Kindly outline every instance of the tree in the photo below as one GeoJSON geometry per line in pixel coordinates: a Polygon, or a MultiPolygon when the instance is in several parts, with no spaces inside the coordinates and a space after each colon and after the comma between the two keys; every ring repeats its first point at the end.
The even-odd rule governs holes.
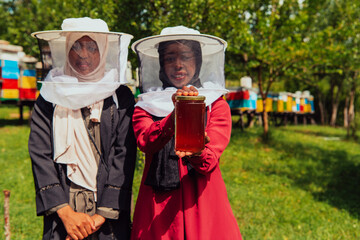
{"type": "Polygon", "coordinates": [[[248,32],[250,41],[246,44],[243,50],[245,58],[245,69],[252,78],[257,80],[258,87],[263,100],[263,119],[264,135],[267,136],[268,130],[268,115],[265,107],[266,99],[273,83],[280,80],[285,73],[290,70],[292,66],[303,58],[305,53],[303,49],[304,44],[302,33],[303,23],[303,18],[306,17],[302,12],[298,1],[253,1],[248,10],[248,32]]]}

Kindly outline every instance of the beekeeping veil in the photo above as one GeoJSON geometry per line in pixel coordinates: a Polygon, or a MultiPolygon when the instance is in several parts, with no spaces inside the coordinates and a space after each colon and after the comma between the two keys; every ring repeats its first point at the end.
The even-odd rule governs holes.
{"type": "MultiPolygon", "coordinates": [[[[193,75],[189,76],[190,80],[186,85],[194,85],[198,90],[200,95],[206,96],[206,105],[209,105],[226,92],[225,85],[224,69],[225,51],[227,44],[224,40],[214,36],[202,34],[196,30],[182,26],[164,28],[159,35],[147,37],[139,40],[132,44],[132,49],[137,53],[140,64],[139,69],[140,89],[141,93],[137,105],[155,116],[162,117],[170,113],[173,109],[173,104],[171,100],[171,95],[176,91],[177,87],[170,82],[169,77],[164,71],[164,53],[171,44],[176,43],[183,45],[190,49],[194,57],[195,66],[193,68],[193,75]]],[[[188,57],[185,55],[180,58],[186,61],[188,57]]],[[[178,78],[184,77],[182,73],[178,73],[178,78]]]]}
{"type": "Polygon", "coordinates": [[[63,20],[62,30],[45,31],[32,33],[32,36],[37,38],[40,48],[43,66],[42,86],[40,92],[44,99],[55,104],[72,109],[79,109],[89,105],[113,95],[118,87],[122,84],[126,84],[125,72],[127,65],[128,47],[132,36],[128,34],[116,32],[110,32],[106,23],[100,19],[93,19],[86,17],[84,18],[71,18],[63,20]],[[87,74],[83,74],[75,69],[69,62],[69,53],[76,41],[86,36],[95,42],[100,54],[100,59],[99,63],[94,70],[87,74]]]}

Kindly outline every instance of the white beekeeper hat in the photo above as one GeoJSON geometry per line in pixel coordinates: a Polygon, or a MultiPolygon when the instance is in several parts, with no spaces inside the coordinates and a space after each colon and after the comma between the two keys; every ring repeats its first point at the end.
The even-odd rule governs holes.
{"type": "Polygon", "coordinates": [[[224,66],[225,60],[225,50],[228,44],[224,40],[218,37],[201,33],[197,30],[181,26],[167,27],[163,29],[159,35],[151,36],[138,40],[131,45],[132,50],[137,53],[140,62],[139,71],[140,89],[141,93],[137,105],[147,111],[151,114],[157,116],[165,116],[173,110],[173,104],[171,100],[171,96],[176,90],[176,88],[166,86],[162,78],[163,74],[159,52],[161,53],[162,49],[161,42],[165,44],[173,41],[181,43],[188,41],[198,42],[201,51],[192,49],[196,59],[201,58],[201,61],[196,61],[196,63],[200,62],[199,66],[196,64],[196,70],[200,69],[196,80],[198,87],[199,95],[206,96],[206,105],[208,106],[222,95],[226,93],[225,84],[224,66]]]}
{"type": "Polygon", "coordinates": [[[131,39],[134,37],[131,35],[126,33],[116,32],[109,32],[108,26],[106,22],[100,19],[94,19],[87,17],[81,18],[69,18],[64,20],[61,26],[62,30],[57,30],[41,31],[32,33],[31,36],[48,41],[61,38],[65,41],[66,35],[65,33],[70,32],[81,32],[98,33],[109,34],[109,41],[113,40],[117,40],[117,35],[123,35],[128,37],[131,39]],[[114,38],[110,37],[114,34],[114,38]]]}
{"type": "Polygon", "coordinates": [[[202,64],[199,76],[202,85],[206,84],[208,87],[210,82],[217,85],[213,87],[221,88],[225,88],[224,69],[225,50],[228,44],[224,40],[218,37],[201,33],[197,30],[185,27],[186,26],[176,26],[174,27],[167,27],[163,29],[159,35],[151,36],[138,40],[132,44],[131,48],[138,54],[140,63],[139,72],[141,88],[141,92],[146,92],[151,91],[155,88],[161,87],[162,83],[159,79],[159,74],[160,68],[158,47],[161,42],[176,41],[187,40],[199,42],[201,49],[202,64]]]}
{"type": "Polygon", "coordinates": [[[162,42],[181,39],[184,40],[192,40],[200,42],[202,49],[203,55],[207,55],[215,53],[219,51],[224,51],[227,46],[227,42],[220,38],[210,35],[202,34],[198,31],[194,29],[188,28],[184,26],[176,26],[174,27],[167,27],[163,29],[159,35],[152,36],[141,39],[133,43],[131,47],[133,51],[142,53],[149,56],[158,56],[158,43],[162,42]]]}
{"type": "Polygon", "coordinates": [[[38,40],[43,67],[43,79],[40,93],[47,101],[67,107],[71,109],[76,109],[87,106],[112,95],[119,86],[127,83],[125,75],[127,67],[128,47],[133,36],[129,34],[118,32],[110,32],[107,23],[100,19],[94,19],[87,17],[81,18],[69,18],[62,21],[61,30],[40,31],[30,34],[38,40]],[[78,37],[80,40],[81,36],[88,36],[97,42],[98,46],[103,45],[103,48],[100,54],[102,67],[89,74],[82,76],[79,74],[70,74],[69,67],[67,69],[69,48],[68,43],[78,37]]]}
{"type": "Polygon", "coordinates": [[[50,68],[63,67],[67,56],[66,57],[65,46],[69,33],[89,33],[89,35],[105,35],[109,45],[108,49],[112,49],[107,53],[107,68],[118,68],[120,74],[121,82],[126,81],[124,77],[126,69],[128,53],[128,47],[133,36],[129,34],[120,32],[110,32],[107,23],[100,19],[94,19],[87,17],[80,18],[70,18],[64,19],[60,30],[39,31],[31,34],[34,37],[38,39],[39,46],[42,57],[43,67],[45,70],[50,68]]]}

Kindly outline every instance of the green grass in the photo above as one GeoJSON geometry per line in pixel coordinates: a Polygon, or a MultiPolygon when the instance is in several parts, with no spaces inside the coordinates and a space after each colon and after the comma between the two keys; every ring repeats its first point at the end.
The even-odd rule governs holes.
{"type": "MultiPolygon", "coordinates": [[[[35,206],[35,193],[32,175],[31,164],[27,148],[27,143],[30,129],[26,124],[19,125],[19,113],[18,108],[11,106],[1,106],[0,111],[0,167],[1,171],[0,178],[0,202],[3,207],[4,199],[3,189],[7,189],[11,191],[10,200],[10,213],[11,235],[11,239],[41,239],[42,229],[42,218],[36,217],[35,206]]],[[[4,210],[2,206],[0,209],[0,239],[4,239],[4,210]]],[[[28,118],[28,112],[24,116],[28,118]]]]}
{"type": "Polygon", "coordinates": [[[360,190],[359,186],[360,178],[360,149],[358,143],[345,140],[346,130],[315,126],[288,126],[290,127],[271,128],[271,139],[268,144],[263,144],[260,137],[262,129],[248,129],[244,132],[234,128],[232,135],[231,143],[223,154],[221,161],[221,167],[231,203],[242,233],[246,239],[360,239],[360,190]]]}
{"type": "MultiPolygon", "coordinates": [[[[272,127],[270,141],[265,145],[261,140],[262,128],[247,129],[243,131],[234,127],[230,144],[221,157],[220,165],[227,188],[230,201],[244,239],[272,239],[276,240],[295,239],[360,239],[360,146],[358,142],[346,139],[346,130],[339,128],[333,128],[317,126],[300,126],[272,127]]],[[[0,190],[7,189],[11,190],[10,205],[10,216],[12,239],[40,239],[42,232],[42,218],[36,217],[34,200],[35,196],[30,161],[27,150],[27,141],[30,128],[26,125],[18,125],[17,115],[18,109],[10,106],[0,106],[0,113],[0,190]]],[[[134,199],[136,200],[139,185],[143,168],[141,157],[139,157],[134,180],[134,199]]],[[[3,208],[0,207],[0,240],[4,235],[3,208]]],[[[4,198],[1,192],[0,197],[0,204],[2,207],[4,198]]]]}

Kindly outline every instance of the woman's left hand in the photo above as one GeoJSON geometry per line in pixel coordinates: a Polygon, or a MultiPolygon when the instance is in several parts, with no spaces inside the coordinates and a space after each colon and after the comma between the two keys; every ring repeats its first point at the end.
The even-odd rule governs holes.
{"type": "Polygon", "coordinates": [[[104,224],[105,220],[106,219],[102,216],[98,214],[94,214],[94,215],[90,217],[94,220],[95,224],[95,230],[92,232],[95,232],[100,229],[100,227],[104,224]]]}
{"type": "MultiPolygon", "coordinates": [[[[92,234],[99,230],[100,228],[104,223],[106,219],[102,216],[97,214],[93,214],[95,215],[91,216],[91,219],[94,221],[95,229],[93,229],[91,234],[92,234]]],[[[64,239],[67,240],[72,240],[74,239],[69,236],[71,235],[66,235],[68,236],[64,239]]]]}
{"type": "MultiPolygon", "coordinates": [[[[187,157],[193,157],[200,156],[202,154],[203,150],[201,151],[196,153],[190,152],[188,152],[176,151],[176,155],[180,158],[187,157]]],[[[210,137],[206,135],[208,134],[205,131],[205,144],[209,143],[210,141],[210,137]]]]}

